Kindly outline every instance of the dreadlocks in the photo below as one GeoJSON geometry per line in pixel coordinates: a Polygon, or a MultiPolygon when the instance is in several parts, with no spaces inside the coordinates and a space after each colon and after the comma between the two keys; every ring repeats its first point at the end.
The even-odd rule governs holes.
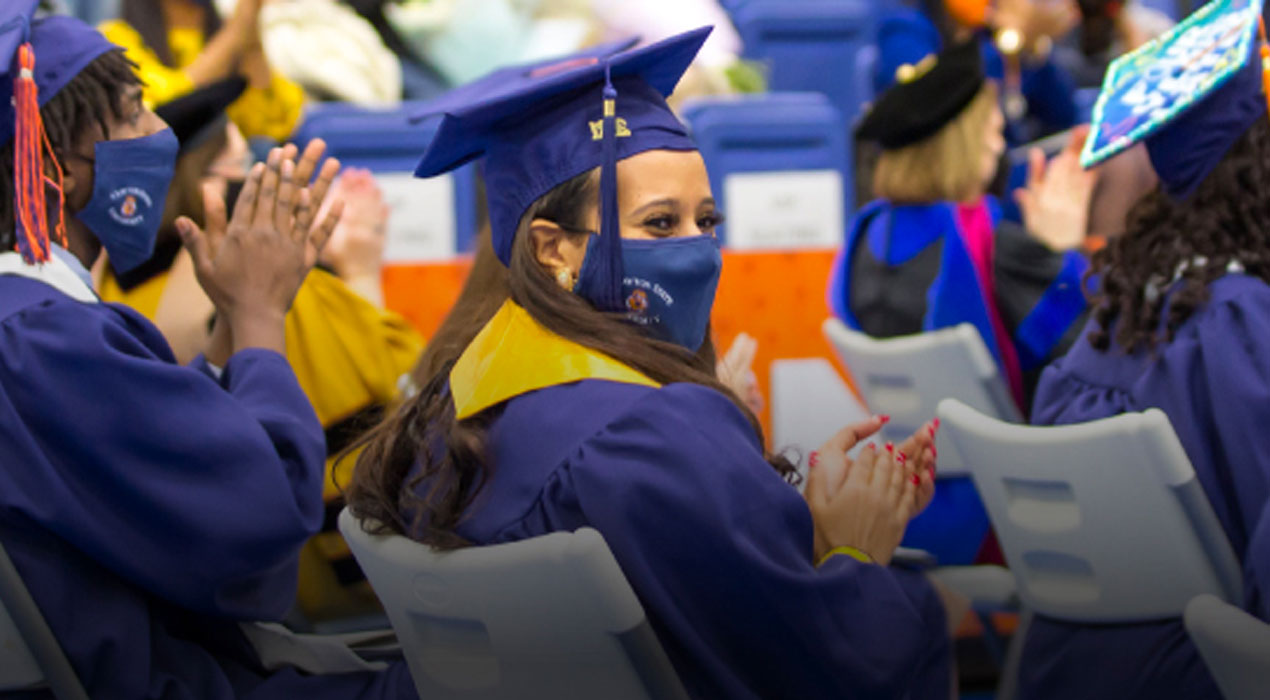
{"type": "MultiPolygon", "coordinates": [[[[40,109],[46,132],[55,157],[63,165],[66,156],[85,135],[96,133],[108,135],[110,121],[122,119],[122,95],[128,87],[141,84],[134,71],[135,65],[124,56],[123,49],[107,51],[90,63],[40,109]]],[[[14,181],[14,161],[12,138],[0,148],[0,192],[8,193],[0,198],[0,250],[12,250],[16,244],[13,201],[14,181]]]]}

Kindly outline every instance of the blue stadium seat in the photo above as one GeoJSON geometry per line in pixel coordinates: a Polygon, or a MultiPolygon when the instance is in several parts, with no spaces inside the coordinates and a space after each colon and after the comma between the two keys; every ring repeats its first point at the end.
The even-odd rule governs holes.
{"type": "MultiPolygon", "coordinates": [[[[851,213],[852,171],[847,127],[839,110],[823,95],[816,93],[770,93],[763,95],[696,99],[684,103],[681,113],[690,126],[709,171],[712,189],[722,211],[731,218],[733,226],[740,226],[735,207],[729,208],[726,195],[730,177],[750,173],[803,173],[813,176],[836,173],[841,177],[832,187],[841,191],[828,192],[818,188],[826,181],[818,179],[816,192],[841,197],[840,202],[814,201],[819,208],[841,206],[842,220],[834,222],[831,231],[813,234],[837,245],[851,213]]],[[[727,225],[718,234],[727,243],[727,225]]]]}
{"type": "MultiPolygon", "coordinates": [[[[322,103],[309,106],[293,139],[300,144],[318,136],[327,142],[329,155],[339,158],[344,165],[365,168],[374,172],[384,188],[388,203],[417,191],[422,198],[429,185],[422,181],[409,181],[419,159],[435,134],[437,120],[411,123],[407,116],[418,106],[414,103],[404,103],[398,108],[390,110],[372,110],[341,103],[322,103]]],[[[415,212],[421,216],[395,216],[390,225],[388,258],[393,261],[394,241],[400,242],[402,237],[417,238],[425,225],[452,221],[448,235],[453,236],[453,252],[468,252],[474,249],[477,221],[477,204],[475,166],[469,165],[441,178],[449,178],[452,185],[452,210],[444,212],[415,212]]]]}
{"type": "Polygon", "coordinates": [[[731,15],[744,44],[743,56],[767,65],[770,89],[774,91],[814,91],[826,94],[850,122],[856,118],[862,105],[871,98],[870,83],[859,84],[856,74],[857,54],[875,41],[876,16],[891,4],[874,0],[747,0],[732,3],[731,15]]]}

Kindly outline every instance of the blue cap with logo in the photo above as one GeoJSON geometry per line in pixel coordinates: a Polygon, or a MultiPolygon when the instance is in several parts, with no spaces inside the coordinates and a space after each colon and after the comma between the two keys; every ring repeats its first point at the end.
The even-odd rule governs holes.
{"type": "Polygon", "coordinates": [[[437,134],[415,170],[418,177],[435,176],[482,158],[494,250],[502,263],[510,265],[512,246],[520,221],[530,206],[553,188],[595,168],[600,168],[601,231],[591,238],[586,254],[589,260],[577,282],[576,291],[602,311],[623,311],[621,242],[617,215],[616,162],[649,150],[697,150],[687,130],[665,103],[712,29],[704,27],[638,49],[621,51],[628,43],[607,45],[548,62],[502,70],[430,102],[417,116],[442,115],[437,134]]]}
{"type": "Polygon", "coordinates": [[[1110,65],[1095,108],[1092,126],[1081,157],[1082,166],[1091,167],[1143,141],[1166,194],[1181,201],[1192,195],[1236,142],[1258,119],[1266,118],[1267,100],[1263,85],[1262,62],[1258,57],[1258,28],[1262,18],[1263,0],[1213,0],[1161,37],[1116,60],[1110,65]]]}

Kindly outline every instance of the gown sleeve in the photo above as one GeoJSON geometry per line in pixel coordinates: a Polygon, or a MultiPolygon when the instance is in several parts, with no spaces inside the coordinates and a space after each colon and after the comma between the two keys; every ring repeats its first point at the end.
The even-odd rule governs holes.
{"type": "Polygon", "coordinates": [[[948,639],[941,605],[920,577],[905,580],[902,572],[836,555],[818,568],[812,564],[812,519],[804,500],[762,458],[752,429],[739,411],[719,393],[696,385],[676,384],[651,393],[581,446],[569,464],[568,476],[585,516],[603,535],[643,603],[682,678],[699,697],[906,697],[948,697],[948,639]]]}
{"type": "Polygon", "coordinates": [[[1256,589],[1247,557],[1250,536],[1258,530],[1270,499],[1270,443],[1265,438],[1266,425],[1270,425],[1270,359],[1265,350],[1266,339],[1270,337],[1270,286],[1259,283],[1249,285],[1231,298],[1215,302],[1198,320],[1194,335],[1198,339],[1199,366],[1209,393],[1207,404],[1211,406],[1211,418],[1199,410],[1193,418],[1200,427],[1211,421],[1215,438],[1211,447],[1217,474],[1206,475],[1214,481],[1203,484],[1209,494],[1220,493],[1232,504],[1231,540],[1237,554],[1245,557],[1245,588],[1251,592],[1256,589]]]}
{"type": "Polygon", "coordinates": [[[113,572],[153,594],[193,611],[242,619],[281,618],[295,597],[295,559],[302,543],[322,522],[321,478],[324,452],[321,430],[284,357],[268,350],[249,348],[232,356],[218,381],[197,369],[176,365],[154,328],[136,314],[104,305],[51,302],[19,312],[0,323],[0,380],[11,418],[0,426],[17,451],[32,458],[23,470],[10,470],[1,500],[113,572]]]}

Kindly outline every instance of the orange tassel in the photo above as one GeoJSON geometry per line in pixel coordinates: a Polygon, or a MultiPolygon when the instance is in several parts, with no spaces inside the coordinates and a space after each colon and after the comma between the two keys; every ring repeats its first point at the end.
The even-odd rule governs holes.
{"type": "Polygon", "coordinates": [[[63,174],[60,165],[54,156],[43,124],[39,106],[38,87],[34,79],[35,57],[32,46],[27,42],[18,49],[18,71],[14,85],[14,105],[16,117],[16,130],[14,144],[15,215],[19,231],[18,248],[27,264],[47,262],[50,256],[49,222],[45,187],[50,186],[58,192],[58,220],[55,230],[58,242],[66,246],[64,214],[63,174]],[[58,176],[56,183],[44,175],[44,152],[47,148],[58,176]]]}
{"type": "Polygon", "coordinates": [[[1258,16],[1259,28],[1259,34],[1261,42],[1260,52],[1262,67],[1263,89],[1264,94],[1267,100],[1268,109],[1270,109],[1270,45],[1267,44],[1267,37],[1265,25],[1264,16],[1258,16]]]}

